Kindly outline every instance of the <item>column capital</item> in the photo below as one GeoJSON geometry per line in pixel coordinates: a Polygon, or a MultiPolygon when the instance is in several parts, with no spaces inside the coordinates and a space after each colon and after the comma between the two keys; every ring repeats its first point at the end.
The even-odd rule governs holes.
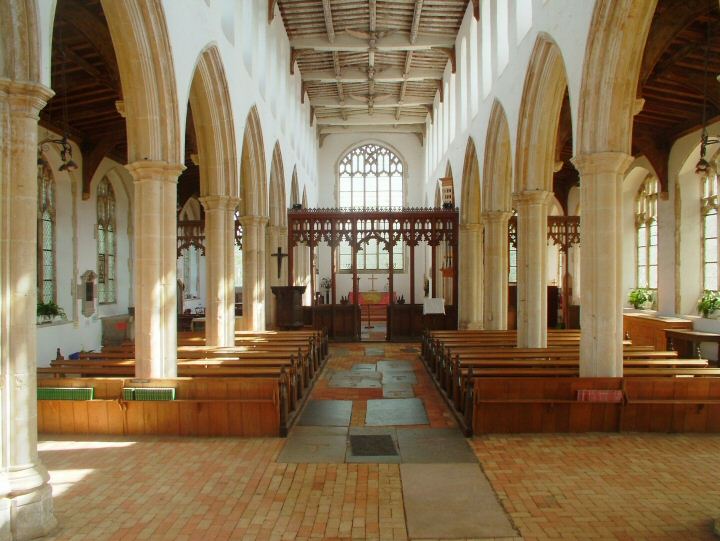
{"type": "Polygon", "coordinates": [[[239,221],[243,227],[262,226],[266,225],[269,221],[267,217],[252,215],[246,215],[240,217],[239,221]]]}
{"type": "Polygon", "coordinates": [[[155,160],[142,160],[127,164],[126,167],[136,182],[151,181],[162,181],[170,183],[177,183],[178,177],[186,167],[181,164],[173,164],[165,161],[155,160]]]}
{"type": "Polygon", "coordinates": [[[585,175],[607,173],[620,175],[624,174],[634,158],[626,153],[620,152],[599,152],[590,154],[581,154],[574,156],[571,160],[581,176],[585,175]]]}
{"type": "Polygon", "coordinates": [[[230,197],[223,195],[209,195],[200,197],[199,200],[203,206],[206,212],[210,211],[219,210],[227,210],[230,205],[230,197]]]}
{"type": "Polygon", "coordinates": [[[25,116],[29,118],[38,119],[39,112],[46,104],[49,99],[55,94],[53,90],[39,83],[27,81],[17,81],[0,77],[0,99],[9,103],[11,114],[25,116]]]}
{"type": "Polygon", "coordinates": [[[469,223],[465,224],[460,224],[460,231],[475,232],[481,232],[483,228],[483,224],[481,223],[469,223]]]}
{"type": "Polygon", "coordinates": [[[499,223],[508,221],[512,215],[511,211],[494,210],[490,211],[486,211],[482,213],[482,218],[484,222],[489,223],[499,223]]]}
{"type": "Polygon", "coordinates": [[[517,192],[513,194],[513,201],[515,204],[538,205],[544,205],[549,203],[554,195],[553,192],[542,190],[525,190],[521,192],[517,192]]]}

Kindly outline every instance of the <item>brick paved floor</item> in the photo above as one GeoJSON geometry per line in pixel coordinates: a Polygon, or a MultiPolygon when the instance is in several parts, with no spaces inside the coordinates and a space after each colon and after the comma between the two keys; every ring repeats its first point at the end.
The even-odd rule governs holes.
{"type": "MultiPolygon", "coordinates": [[[[50,471],[56,515],[60,526],[51,540],[202,540],[407,539],[399,467],[393,464],[279,464],[275,460],[285,441],[281,439],[110,438],[92,437],[65,440],[44,436],[39,445],[41,459],[50,471]]],[[[682,435],[562,435],[487,436],[470,441],[501,502],[526,540],[547,539],[667,540],[712,540],[711,519],[720,515],[720,436],[682,435]]],[[[435,425],[452,425],[431,382],[419,379],[415,394],[423,398],[435,425]]],[[[366,396],[353,396],[357,404],[365,404],[366,396]]],[[[353,362],[362,362],[360,354],[352,350],[353,362]]],[[[321,386],[317,397],[330,390],[321,386]]]]}

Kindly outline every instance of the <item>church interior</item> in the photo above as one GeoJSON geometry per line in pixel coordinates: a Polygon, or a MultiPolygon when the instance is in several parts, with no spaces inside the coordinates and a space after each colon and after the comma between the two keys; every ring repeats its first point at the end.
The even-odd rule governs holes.
{"type": "Polygon", "coordinates": [[[699,0],[0,0],[0,540],[184,540],[451,540],[711,540],[720,537],[720,384],[720,222],[720,1],[699,0]]]}

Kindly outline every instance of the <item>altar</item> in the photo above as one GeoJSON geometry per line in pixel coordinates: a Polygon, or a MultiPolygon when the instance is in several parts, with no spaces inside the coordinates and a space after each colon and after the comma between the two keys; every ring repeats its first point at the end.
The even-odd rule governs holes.
{"type": "MultiPolygon", "coordinates": [[[[363,305],[386,305],[390,304],[390,292],[372,291],[365,292],[358,292],[358,304],[363,305]]],[[[354,305],[354,296],[353,292],[349,292],[349,302],[354,305]]],[[[392,296],[393,302],[397,302],[397,296],[394,291],[392,296]]]]}

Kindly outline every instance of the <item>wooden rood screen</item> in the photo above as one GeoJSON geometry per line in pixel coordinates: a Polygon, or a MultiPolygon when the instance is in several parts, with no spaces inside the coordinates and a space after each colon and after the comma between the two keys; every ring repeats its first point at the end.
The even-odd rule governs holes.
{"type": "MultiPolygon", "coordinates": [[[[377,241],[381,248],[392,255],[395,244],[403,243],[409,247],[410,255],[410,305],[415,303],[415,266],[414,252],[417,245],[424,243],[432,248],[432,276],[436,276],[436,249],[445,242],[451,266],[457,268],[456,260],[458,251],[458,209],[420,208],[404,209],[351,210],[337,209],[288,209],[289,253],[288,285],[294,285],[293,248],[300,243],[310,247],[310,260],[312,269],[315,247],[323,241],[331,248],[331,304],[336,304],[336,252],[341,242],[347,242],[352,250],[353,298],[357,304],[358,292],[357,252],[370,241],[377,241]]],[[[390,255],[388,265],[390,304],[394,304],[393,263],[390,255]]],[[[457,272],[453,272],[452,304],[457,307],[458,297],[457,272]]],[[[316,291],[315,276],[311,272],[311,290],[316,291]]],[[[435,296],[435,281],[431,296],[435,296]]]]}

